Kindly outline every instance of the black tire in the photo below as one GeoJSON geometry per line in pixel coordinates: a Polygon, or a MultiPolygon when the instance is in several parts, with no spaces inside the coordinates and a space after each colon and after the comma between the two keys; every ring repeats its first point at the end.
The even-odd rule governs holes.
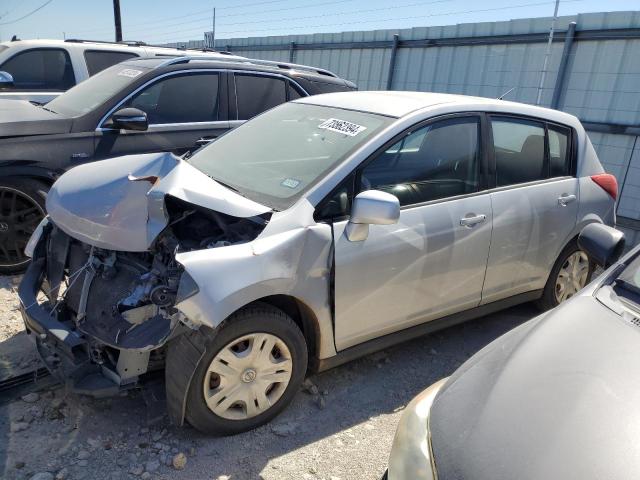
{"type": "MultiPolygon", "coordinates": [[[[543,311],[549,310],[559,305],[558,299],[556,297],[556,280],[561,269],[569,257],[576,252],[581,251],[577,245],[577,240],[574,239],[563,249],[555,263],[544,288],[543,295],[536,303],[538,307],[543,311]]],[[[588,256],[586,252],[582,251],[587,256],[589,264],[585,285],[590,282],[595,268],[595,264],[588,256]]]]}
{"type": "Polygon", "coordinates": [[[31,235],[45,214],[45,199],[48,186],[44,183],[34,179],[24,177],[8,177],[0,180],[0,274],[16,274],[24,271],[30,260],[24,253],[24,249],[31,235]]]}
{"type": "Polygon", "coordinates": [[[232,435],[251,430],[268,422],[278,415],[292,400],[302,384],[306,373],[308,357],[307,348],[303,334],[293,320],[281,310],[266,304],[255,304],[244,308],[233,314],[215,330],[202,329],[197,333],[204,335],[205,353],[196,367],[187,396],[185,414],[187,420],[193,427],[206,434],[219,436],[232,435]],[[217,415],[205,403],[204,385],[205,377],[209,366],[216,355],[226,346],[235,340],[254,333],[265,333],[273,335],[283,341],[291,353],[292,371],[290,380],[283,394],[272,406],[257,416],[240,420],[227,419],[217,415]]]}

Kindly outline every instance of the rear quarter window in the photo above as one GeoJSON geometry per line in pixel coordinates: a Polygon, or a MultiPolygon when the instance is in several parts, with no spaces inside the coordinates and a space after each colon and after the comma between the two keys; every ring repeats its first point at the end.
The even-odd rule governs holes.
{"type": "Polygon", "coordinates": [[[86,62],[89,75],[92,76],[101,71],[113,65],[138,56],[137,54],[126,52],[108,51],[102,50],[86,50],[84,53],[84,57],[86,62]]]}

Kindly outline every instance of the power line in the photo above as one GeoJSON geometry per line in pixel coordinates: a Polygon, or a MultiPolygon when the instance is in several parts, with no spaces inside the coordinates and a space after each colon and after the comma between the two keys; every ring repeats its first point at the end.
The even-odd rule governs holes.
{"type": "MultiPolygon", "coordinates": [[[[406,20],[410,20],[418,18],[426,18],[462,14],[507,10],[528,7],[546,5],[555,3],[556,2],[547,0],[542,2],[534,2],[508,6],[450,12],[426,14],[427,15],[417,15],[406,17],[397,17],[384,19],[351,21],[347,22],[322,24],[314,25],[313,28],[320,27],[329,27],[355,25],[371,23],[390,22],[406,20]]],[[[225,34],[250,33],[276,31],[285,30],[281,27],[277,28],[253,29],[220,31],[219,34],[225,34]]],[[[198,30],[198,26],[191,29],[184,29],[172,32],[167,32],[163,35],[153,37],[155,42],[168,38],[174,38],[172,35],[176,33],[183,33],[198,30]]],[[[332,15],[344,15],[359,14],[365,12],[363,9],[357,11],[336,13],[332,15]]],[[[306,29],[310,26],[290,26],[286,29],[306,29]]],[[[293,21],[305,18],[315,18],[316,16],[311,17],[295,18],[281,19],[284,21],[293,21]]],[[[565,0],[565,3],[579,2],[584,0],[565,0]]],[[[400,6],[396,6],[392,8],[403,8],[400,6]]]]}
{"type": "MultiPolygon", "coordinates": [[[[412,16],[408,17],[400,17],[377,20],[366,20],[329,24],[314,25],[314,27],[325,27],[351,25],[367,23],[386,22],[404,20],[410,20],[418,18],[425,18],[451,15],[486,12],[521,8],[533,6],[541,6],[555,3],[555,0],[553,1],[548,1],[515,5],[503,7],[499,7],[461,11],[412,16]]],[[[249,30],[225,31],[220,33],[225,34],[270,31],[282,30],[282,28],[270,28],[257,30],[253,29],[249,30]]],[[[289,29],[310,28],[307,26],[288,26],[289,29]]],[[[586,1],[584,0],[565,0],[564,3],[586,1]]]]}
{"type": "MultiPolygon", "coordinates": [[[[244,12],[227,15],[217,15],[218,19],[223,18],[252,15],[251,16],[285,11],[289,11],[298,9],[315,8],[323,6],[338,4],[343,4],[348,2],[352,2],[357,0],[335,0],[327,2],[317,3],[311,5],[301,6],[293,8],[289,7],[284,8],[272,9],[248,13],[244,12]]],[[[199,23],[199,27],[194,27],[190,30],[198,29],[203,21],[203,19],[198,19],[172,24],[164,25],[161,27],[148,27],[138,30],[146,30],[170,27],[190,24],[199,23]]],[[[266,20],[261,20],[255,22],[257,23],[268,22],[274,20],[266,20]]],[[[438,2],[450,1],[452,0],[438,0],[438,2]]],[[[341,13],[334,13],[330,15],[338,15],[341,13]]],[[[310,17],[304,17],[307,18],[314,18],[318,15],[310,17]]],[[[219,24],[222,25],[236,25],[234,24],[219,24]]],[[[286,21],[289,19],[279,19],[282,21],[286,21]]]]}
{"type": "MultiPolygon", "coordinates": [[[[199,19],[166,25],[158,25],[167,22],[171,22],[179,19],[210,14],[210,9],[206,10],[199,10],[188,14],[141,22],[130,24],[126,24],[127,28],[135,27],[143,25],[157,25],[157,28],[163,28],[178,25],[199,22],[203,19],[199,19]]],[[[241,5],[236,5],[228,7],[216,7],[220,10],[234,10],[239,8],[243,8],[276,3],[281,3],[287,0],[267,0],[241,5]]],[[[75,31],[75,33],[93,33],[107,31],[107,29],[91,29],[89,30],[83,30],[75,31]]],[[[291,8],[282,8],[275,10],[268,10],[260,12],[251,12],[251,14],[269,13],[271,12],[288,10],[291,8]]],[[[225,15],[218,15],[219,18],[225,17],[247,15],[247,12],[225,15]]],[[[345,1],[355,1],[353,0],[342,0],[345,1]]]]}
{"type": "MultiPolygon", "coordinates": [[[[433,0],[435,1],[421,2],[404,5],[396,5],[389,7],[385,7],[346,12],[338,12],[313,15],[312,16],[288,18],[283,18],[279,20],[285,22],[289,21],[302,20],[321,17],[327,17],[357,14],[368,13],[391,10],[402,8],[407,8],[419,6],[425,6],[440,3],[450,2],[452,0],[433,0]]],[[[272,20],[263,20],[220,24],[223,26],[228,26],[250,24],[272,22],[272,20]]],[[[330,2],[333,3],[344,3],[344,0],[339,1],[341,2],[330,2]]]]}
{"type": "MultiPolygon", "coordinates": [[[[282,18],[278,20],[284,22],[311,19],[323,17],[329,17],[345,15],[350,15],[390,10],[420,6],[425,6],[440,3],[450,2],[453,0],[433,0],[426,2],[421,2],[404,5],[396,5],[392,7],[386,7],[344,12],[336,12],[299,17],[282,18]]],[[[163,32],[163,37],[176,33],[181,33],[195,31],[207,25],[202,20],[198,20],[200,24],[185,30],[185,29],[176,30],[168,32],[163,32]]],[[[274,22],[270,19],[262,19],[253,21],[230,23],[219,23],[218,27],[274,22]]],[[[356,1],[354,0],[339,0],[314,4],[307,7],[317,7],[335,4],[342,4],[348,1],[356,1]]],[[[270,13],[270,11],[257,13],[270,13]]],[[[278,11],[283,9],[273,10],[278,11]]],[[[187,23],[194,23],[193,21],[187,23]]]]}
{"type": "Polygon", "coordinates": [[[0,25],[7,25],[16,23],[34,14],[46,6],[54,0],[47,0],[41,5],[35,9],[19,18],[8,22],[4,22],[0,23],[0,25]]]}

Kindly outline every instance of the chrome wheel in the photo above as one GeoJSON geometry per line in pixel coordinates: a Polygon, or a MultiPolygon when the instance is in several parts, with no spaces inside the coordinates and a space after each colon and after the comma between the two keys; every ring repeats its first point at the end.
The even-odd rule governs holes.
{"type": "Polygon", "coordinates": [[[223,418],[233,420],[245,420],[256,416],[266,411],[278,401],[285,391],[291,379],[293,364],[291,354],[284,341],[274,335],[266,333],[254,333],[238,338],[221,349],[211,362],[204,377],[204,399],[210,411],[223,418]]]}
{"type": "Polygon", "coordinates": [[[17,267],[28,262],[29,258],[24,253],[24,249],[31,235],[45,214],[43,210],[37,202],[28,195],[18,190],[8,187],[0,187],[0,267],[17,267]]]}
{"type": "Polygon", "coordinates": [[[555,290],[556,301],[560,303],[572,296],[585,286],[589,273],[589,261],[587,255],[581,251],[576,251],[567,258],[559,271],[556,279],[555,290]]]}

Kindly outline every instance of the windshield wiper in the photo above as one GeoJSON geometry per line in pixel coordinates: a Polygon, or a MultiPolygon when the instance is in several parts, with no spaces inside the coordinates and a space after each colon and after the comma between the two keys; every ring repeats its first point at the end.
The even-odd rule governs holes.
{"type": "Polygon", "coordinates": [[[211,176],[209,176],[210,178],[219,184],[228,189],[241,195],[242,196],[244,196],[237,188],[232,186],[217,179],[211,176]]]}
{"type": "Polygon", "coordinates": [[[623,302],[630,306],[632,306],[628,304],[633,304],[634,309],[640,311],[640,287],[632,283],[622,279],[618,278],[615,282],[613,290],[623,302]]]}
{"type": "Polygon", "coordinates": [[[33,101],[29,101],[31,104],[37,107],[55,114],[59,114],[58,113],[44,106],[45,104],[41,102],[33,101]]]}

